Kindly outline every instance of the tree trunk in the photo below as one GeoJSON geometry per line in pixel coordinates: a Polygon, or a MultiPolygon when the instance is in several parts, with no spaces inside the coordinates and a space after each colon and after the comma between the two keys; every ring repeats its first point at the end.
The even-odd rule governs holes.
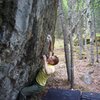
{"type": "Polygon", "coordinates": [[[49,34],[53,37],[54,37],[54,33],[56,20],[57,14],[57,0],[1,0],[0,3],[0,50],[0,100],[16,100],[16,98],[20,89],[24,86],[29,83],[31,83],[35,76],[37,71],[41,68],[43,64],[41,58],[43,54],[48,54],[48,50],[47,35],[49,34]]]}
{"type": "Polygon", "coordinates": [[[66,24],[66,20],[65,20],[62,6],[62,1],[59,0],[59,11],[60,17],[62,28],[63,35],[64,39],[64,44],[65,58],[67,71],[68,81],[71,81],[71,73],[69,63],[69,49],[68,45],[69,41],[68,34],[68,29],[66,28],[68,28],[66,24]]]}
{"type": "Polygon", "coordinates": [[[90,0],[87,0],[87,4],[88,10],[87,14],[88,24],[90,36],[90,64],[92,64],[93,66],[94,62],[94,33],[93,22],[93,18],[92,13],[90,7],[90,2],[91,4],[90,0]]]}
{"type": "Polygon", "coordinates": [[[71,82],[71,87],[69,88],[73,88],[74,86],[74,70],[73,57],[73,35],[76,29],[75,28],[73,32],[72,29],[73,31],[74,17],[75,13],[73,8],[75,7],[73,7],[76,2],[75,0],[71,1],[73,0],[68,0],[68,20],[69,34],[69,57],[70,61],[69,59],[70,67],[71,79],[70,84],[71,82]],[[73,6],[72,7],[72,5],[73,5],[73,6]]]}
{"type": "MultiPolygon", "coordinates": [[[[94,30],[93,30],[93,19],[92,18],[89,20],[89,29],[90,29],[90,64],[92,64],[93,65],[94,64],[94,30]]],[[[92,17],[92,16],[91,16],[92,17]]]]}
{"type": "Polygon", "coordinates": [[[82,35],[80,23],[79,24],[77,30],[78,39],[79,47],[79,57],[80,61],[82,58],[82,54],[83,46],[82,39],[82,35]]]}
{"type": "Polygon", "coordinates": [[[73,56],[73,45],[72,32],[70,35],[70,61],[71,67],[70,65],[71,75],[71,90],[74,86],[74,69],[73,56]]]}
{"type": "Polygon", "coordinates": [[[80,21],[78,25],[77,26],[77,34],[79,46],[79,59],[82,60],[83,56],[82,58],[83,46],[83,39],[82,32],[82,28],[83,24],[82,26],[83,20],[82,22],[83,15],[81,18],[81,11],[79,11],[79,16],[78,16],[80,19],[80,21]]]}
{"type": "Polygon", "coordinates": [[[95,40],[96,52],[96,62],[99,62],[98,49],[97,41],[96,34],[96,26],[95,22],[96,22],[95,18],[95,14],[94,3],[92,3],[93,9],[93,24],[94,28],[95,40]]]}
{"type": "Polygon", "coordinates": [[[87,19],[85,15],[83,16],[84,20],[84,46],[86,54],[87,56],[87,19]]]}

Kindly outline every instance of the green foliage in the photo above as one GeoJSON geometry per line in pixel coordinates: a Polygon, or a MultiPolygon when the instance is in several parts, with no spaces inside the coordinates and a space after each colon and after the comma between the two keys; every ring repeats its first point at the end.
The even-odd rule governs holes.
{"type": "Polygon", "coordinates": [[[100,46],[100,33],[96,33],[97,45],[100,46]]]}
{"type": "Polygon", "coordinates": [[[95,8],[95,15],[96,27],[96,32],[100,34],[100,8],[95,8]]]}
{"type": "Polygon", "coordinates": [[[68,12],[68,4],[67,0],[62,0],[62,5],[65,16],[67,16],[68,12]]]}
{"type": "Polygon", "coordinates": [[[55,48],[59,49],[60,48],[64,48],[64,46],[63,39],[56,39],[55,44],[55,48]]]}
{"type": "Polygon", "coordinates": [[[100,54],[100,50],[99,49],[98,54],[100,54]]]}
{"type": "Polygon", "coordinates": [[[96,37],[100,37],[100,33],[96,33],[96,37]]]}
{"type": "Polygon", "coordinates": [[[95,22],[96,26],[95,24],[96,30],[96,32],[100,32],[100,27],[99,29],[100,23],[100,17],[99,19],[100,15],[100,0],[91,0],[90,6],[91,8],[92,13],[94,13],[95,18],[95,22]]]}
{"type": "Polygon", "coordinates": [[[95,9],[100,7],[100,0],[91,0],[91,8],[93,9],[94,8],[95,9]]]}
{"type": "Polygon", "coordinates": [[[84,1],[85,0],[77,0],[75,9],[77,10],[75,11],[81,11],[85,6],[86,8],[86,5],[84,1]]]}
{"type": "Polygon", "coordinates": [[[68,4],[67,0],[63,0],[62,2],[63,6],[63,8],[67,13],[68,9],[68,4]]]}

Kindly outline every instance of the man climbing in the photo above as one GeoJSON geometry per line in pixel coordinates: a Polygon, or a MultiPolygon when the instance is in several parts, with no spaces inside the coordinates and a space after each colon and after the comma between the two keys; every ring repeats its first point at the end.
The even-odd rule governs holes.
{"type": "Polygon", "coordinates": [[[53,74],[55,71],[55,69],[54,65],[58,64],[59,60],[57,56],[53,55],[54,56],[49,56],[49,58],[48,58],[44,55],[43,54],[43,59],[44,63],[43,67],[38,73],[35,79],[35,82],[32,86],[24,87],[20,92],[19,100],[26,100],[26,97],[31,95],[35,95],[37,93],[41,92],[46,84],[47,80],[51,74],[53,74]]]}
{"type": "Polygon", "coordinates": [[[47,55],[43,55],[43,58],[42,56],[44,64],[43,65],[42,70],[41,68],[37,75],[35,79],[35,81],[33,85],[26,87],[25,87],[20,91],[19,95],[19,99],[17,100],[26,100],[26,97],[32,95],[34,95],[42,91],[45,86],[48,79],[50,75],[54,73],[55,72],[55,68],[54,65],[58,64],[59,60],[57,56],[54,55],[53,51],[53,47],[51,35],[48,35],[47,37],[48,45],[48,49],[49,55],[45,56],[47,55]]]}

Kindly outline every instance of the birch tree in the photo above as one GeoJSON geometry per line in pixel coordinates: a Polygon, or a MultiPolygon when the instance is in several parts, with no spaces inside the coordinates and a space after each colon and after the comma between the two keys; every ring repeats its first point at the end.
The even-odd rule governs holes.
{"type": "Polygon", "coordinates": [[[92,64],[93,66],[94,62],[94,36],[93,23],[93,16],[91,12],[90,6],[91,0],[87,0],[86,5],[87,3],[87,9],[88,7],[87,11],[88,9],[87,14],[88,24],[89,28],[90,38],[90,64],[92,64]]]}
{"type": "Polygon", "coordinates": [[[71,75],[69,63],[69,54],[68,41],[68,33],[65,17],[64,19],[64,14],[62,6],[62,2],[63,1],[59,0],[59,9],[58,7],[59,11],[60,17],[62,28],[63,35],[64,39],[64,45],[65,57],[66,65],[68,78],[68,81],[71,81],[71,75]]]}
{"type": "Polygon", "coordinates": [[[75,0],[71,1],[73,0],[68,0],[68,25],[69,31],[68,29],[69,33],[69,43],[70,53],[69,51],[70,56],[69,57],[70,61],[71,75],[71,88],[73,88],[74,84],[74,70],[73,57],[73,35],[74,31],[72,31],[74,20],[73,22],[73,18],[74,14],[73,15],[74,12],[73,11],[75,0]]]}
{"type": "Polygon", "coordinates": [[[83,41],[82,37],[81,24],[80,26],[81,22],[82,21],[80,21],[77,27],[77,33],[79,46],[79,58],[81,61],[82,57],[83,46],[83,42],[82,39],[83,41]]]}
{"type": "Polygon", "coordinates": [[[97,41],[96,34],[96,26],[95,22],[96,24],[95,15],[95,7],[94,6],[95,0],[94,1],[92,0],[92,6],[93,18],[93,24],[95,37],[95,41],[96,51],[96,62],[99,62],[98,49],[97,41]]]}

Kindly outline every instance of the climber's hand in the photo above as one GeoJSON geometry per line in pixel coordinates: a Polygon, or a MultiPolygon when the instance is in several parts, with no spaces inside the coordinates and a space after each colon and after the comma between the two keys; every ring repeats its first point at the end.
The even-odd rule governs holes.
{"type": "Polygon", "coordinates": [[[46,55],[43,55],[43,56],[44,61],[48,60],[47,59],[46,55]]]}

